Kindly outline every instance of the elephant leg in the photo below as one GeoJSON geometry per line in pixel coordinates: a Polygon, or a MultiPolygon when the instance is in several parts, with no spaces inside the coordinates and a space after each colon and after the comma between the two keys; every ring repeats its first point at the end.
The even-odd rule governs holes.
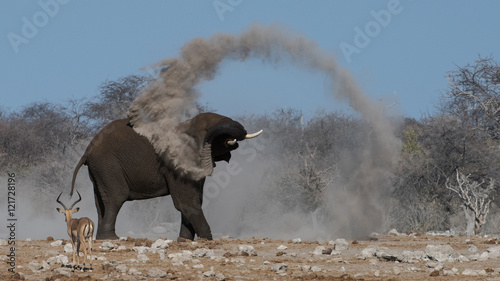
{"type": "Polygon", "coordinates": [[[204,238],[212,241],[212,234],[203,212],[202,207],[202,196],[204,180],[196,182],[178,179],[175,185],[175,188],[171,188],[171,195],[176,209],[180,211],[182,215],[181,227],[179,237],[192,240],[194,239],[195,233],[200,238],[204,238]]]}
{"type": "Polygon", "coordinates": [[[96,239],[101,240],[114,240],[119,238],[115,232],[115,225],[117,216],[123,204],[126,200],[126,197],[122,194],[103,194],[100,189],[107,190],[117,190],[112,188],[108,188],[104,183],[97,182],[95,178],[91,175],[91,179],[94,184],[94,190],[95,204],[97,209],[98,215],[98,225],[97,230],[96,239]]]}
{"type": "Polygon", "coordinates": [[[179,237],[186,239],[193,240],[195,240],[194,239],[196,232],[194,228],[187,218],[184,214],[181,214],[182,218],[181,221],[181,225],[179,237]]]}

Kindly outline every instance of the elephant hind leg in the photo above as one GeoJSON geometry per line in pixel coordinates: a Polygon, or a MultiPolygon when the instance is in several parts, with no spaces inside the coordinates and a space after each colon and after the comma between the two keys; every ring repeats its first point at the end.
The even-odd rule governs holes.
{"type": "Polygon", "coordinates": [[[102,194],[101,190],[118,190],[115,188],[108,188],[104,183],[98,182],[89,170],[90,178],[94,185],[94,190],[95,204],[97,209],[98,215],[98,226],[97,228],[96,239],[101,240],[115,240],[119,238],[115,232],[115,225],[117,216],[123,204],[126,200],[126,195],[113,193],[104,198],[104,194],[102,194]]]}

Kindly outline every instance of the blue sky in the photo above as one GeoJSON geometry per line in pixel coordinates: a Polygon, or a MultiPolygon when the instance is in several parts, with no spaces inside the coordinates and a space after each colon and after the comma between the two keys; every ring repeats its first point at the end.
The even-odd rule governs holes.
{"type": "MultiPolygon", "coordinates": [[[[447,88],[446,72],[473,62],[479,56],[492,56],[499,61],[500,45],[500,1],[411,1],[407,0],[361,1],[270,1],[258,0],[160,1],[95,1],[41,0],[37,1],[0,1],[0,108],[15,110],[36,100],[62,103],[72,98],[90,98],[97,95],[100,83],[127,75],[144,73],[140,68],[165,58],[178,56],[181,45],[195,37],[208,37],[217,32],[238,33],[253,24],[277,24],[288,30],[305,35],[336,56],[340,65],[350,70],[365,92],[374,99],[383,99],[390,103],[399,102],[398,109],[404,116],[418,118],[427,113],[433,113],[441,95],[447,88]]],[[[199,86],[202,93],[201,102],[225,115],[232,116],[242,113],[269,113],[278,108],[297,108],[310,116],[320,109],[331,111],[348,108],[332,99],[327,91],[325,77],[288,66],[277,67],[266,65],[258,60],[243,63],[229,62],[224,64],[216,78],[199,86]]]]}

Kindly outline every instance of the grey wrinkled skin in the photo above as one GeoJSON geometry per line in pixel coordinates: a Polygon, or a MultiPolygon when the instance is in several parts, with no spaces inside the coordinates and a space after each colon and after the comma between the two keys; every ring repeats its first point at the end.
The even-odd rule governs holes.
{"type": "Polygon", "coordinates": [[[238,144],[228,146],[227,141],[232,139],[243,140],[246,134],[244,127],[239,123],[227,117],[212,113],[202,113],[193,118],[178,125],[173,131],[181,135],[186,144],[182,151],[169,153],[180,158],[191,158],[193,164],[203,171],[203,177],[192,175],[176,166],[178,158],[167,161],[157,153],[147,138],[138,134],[127,119],[117,120],[109,124],[100,131],[90,143],[76,167],[74,172],[71,193],[73,194],[76,175],[82,165],[87,165],[90,179],[93,183],[95,200],[98,216],[97,239],[118,239],[115,230],[116,218],[121,207],[126,201],[147,199],[160,196],[171,195],[176,209],[180,211],[182,215],[181,227],[179,237],[192,240],[196,235],[201,238],[212,239],[211,231],[202,210],[203,188],[205,177],[211,174],[216,161],[229,161],[231,156],[230,151],[236,149],[238,144]]]}

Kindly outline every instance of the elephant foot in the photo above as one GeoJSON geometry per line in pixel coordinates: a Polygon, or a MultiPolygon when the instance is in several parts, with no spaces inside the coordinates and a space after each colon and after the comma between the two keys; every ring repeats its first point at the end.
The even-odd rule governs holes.
{"type": "Polygon", "coordinates": [[[117,240],[120,238],[113,232],[100,233],[98,232],[96,236],[96,239],[99,240],[117,240]]]}
{"type": "Polygon", "coordinates": [[[188,242],[193,240],[182,237],[178,237],[177,240],[177,242],[188,242]]]}

